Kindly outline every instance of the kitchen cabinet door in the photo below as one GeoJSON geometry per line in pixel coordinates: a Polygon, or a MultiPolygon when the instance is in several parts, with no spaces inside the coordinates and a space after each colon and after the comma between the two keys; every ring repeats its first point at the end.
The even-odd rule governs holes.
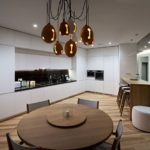
{"type": "Polygon", "coordinates": [[[15,108],[15,113],[18,114],[26,111],[27,110],[26,105],[30,103],[31,102],[30,97],[30,93],[27,89],[27,91],[23,91],[14,93],[15,108]]]}
{"type": "Polygon", "coordinates": [[[107,94],[114,94],[114,57],[112,56],[104,56],[104,93],[107,94]]]}
{"type": "Polygon", "coordinates": [[[15,71],[15,51],[14,47],[2,45],[0,45],[0,62],[1,60],[0,67],[0,94],[1,94],[7,93],[14,92],[14,85],[15,87],[14,83],[15,79],[14,73],[15,75],[14,69],[15,71]]]}
{"type": "Polygon", "coordinates": [[[14,98],[15,100],[14,93],[8,93],[10,94],[6,94],[0,95],[0,120],[14,115],[16,114],[15,109],[15,103],[14,98]]]}
{"type": "Polygon", "coordinates": [[[117,95],[118,91],[119,83],[119,57],[117,56],[105,56],[104,59],[104,93],[109,94],[117,95]]]}
{"type": "Polygon", "coordinates": [[[86,82],[86,91],[96,92],[101,93],[103,93],[104,82],[103,81],[99,81],[94,79],[87,79],[86,82]]]}

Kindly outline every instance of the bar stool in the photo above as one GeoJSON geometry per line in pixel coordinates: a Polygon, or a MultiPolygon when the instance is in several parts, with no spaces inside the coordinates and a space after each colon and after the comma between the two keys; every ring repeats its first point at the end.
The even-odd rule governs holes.
{"type": "Polygon", "coordinates": [[[123,112],[123,111],[125,104],[125,103],[129,104],[130,93],[130,89],[124,89],[122,97],[120,103],[120,111],[121,117],[123,112]]]}
{"type": "Polygon", "coordinates": [[[120,104],[124,90],[127,90],[131,88],[127,85],[121,85],[119,88],[118,94],[117,97],[117,102],[119,108],[120,106],[120,104]]]}

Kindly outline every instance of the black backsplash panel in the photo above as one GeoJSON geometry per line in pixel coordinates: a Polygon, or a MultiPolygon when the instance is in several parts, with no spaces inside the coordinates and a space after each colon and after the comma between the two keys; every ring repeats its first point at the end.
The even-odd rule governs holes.
{"type": "Polygon", "coordinates": [[[19,78],[23,78],[21,79],[24,80],[29,81],[34,80],[38,83],[39,82],[55,82],[59,80],[65,81],[67,76],[68,77],[69,77],[69,73],[68,70],[56,70],[52,69],[54,70],[48,69],[40,69],[36,70],[32,70],[34,71],[30,70],[31,71],[27,70],[23,70],[15,71],[15,81],[18,81],[19,78]]]}

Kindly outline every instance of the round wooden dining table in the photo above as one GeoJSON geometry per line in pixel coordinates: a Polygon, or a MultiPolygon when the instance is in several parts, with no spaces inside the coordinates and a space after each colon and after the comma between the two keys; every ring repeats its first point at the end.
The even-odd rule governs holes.
{"type": "Polygon", "coordinates": [[[98,109],[91,108],[87,106],[78,104],[54,104],[49,106],[38,109],[30,113],[25,115],[25,116],[19,123],[17,127],[17,132],[22,141],[31,146],[39,147],[39,148],[47,150],[71,150],[88,148],[102,142],[109,138],[113,130],[113,123],[111,118],[104,112],[98,109]]]}

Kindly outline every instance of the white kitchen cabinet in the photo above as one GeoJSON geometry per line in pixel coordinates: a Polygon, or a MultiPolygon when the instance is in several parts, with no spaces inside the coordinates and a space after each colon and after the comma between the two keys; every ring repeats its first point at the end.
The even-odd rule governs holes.
{"type": "Polygon", "coordinates": [[[0,95],[0,120],[17,114],[21,113],[26,111],[26,104],[29,103],[33,103],[46,100],[48,99],[52,102],[53,102],[66,98],[85,91],[85,81],[77,81],[79,82],[74,82],[63,84],[56,85],[39,88],[29,90],[21,91],[5,94],[0,95]]]}
{"type": "Polygon", "coordinates": [[[44,88],[37,88],[35,89],[29,90],[30,98],[30,103],[33,103],[45,100],[47,99],[45,99],[44,88]]]}
{"type": "Polygon", "coordinates": [[[103,86],[104,82],[99,80],[95,80],[95,78],[91,79],[86,79],[85,83],[86,81],[86,90],[89,91],[94,92],[103,93],[103,86]]]}
{"type": "Polygon", "coordinates": [[[71,96],[85,91],[85,82],[83,81],[79,81],[77,82],[73,82],[64,84],[56,85],[44,88],[44,94],[46,99],[48,99],[53,102],[59,100],[63,99],[67,97],[70,97],[71,96]]]}
{"type": "Polygon", "coordinates": [[[6,94],[0,95],[0,120],[4,118],[6,118],[10,116],[12,116],[16,114],[15,109],[15,104],[14,100],[15,98],[14,93],[8,93],[10,94],[6,94]]]}
{"type": "Polygon", "coordinates": [[[73,68],[76,73],[76,79],[79,81],[85,80],[86,76],[86,70],[87,64],[86,66],[87,62],[86,57],[87,57],[87,53],[85,49],[78,48],[78,49],[75,59],[77,59],[73,61],[74,63],[74,64],[73,68]]]}
{"type": "Polygon", "coordinates": [[[12,100],[14,100],[15,108],[15,114],[20,114],[18,113],[25,112],[27,110],[26,105],[27,104],[31,103],[31,98],[30,91],[21,91],[19,92],[15,92],[13,95],[14,99],[12,100]]]}
{"type": "Polygon", "coordinates": [[[119,85],[120,79],[120,78],[119,74],[120,76],[119,71],[120,73],[119,66],[119,57],[118,56],[114,56],[114,70],[113,68],[114,72],[114,95],[117,95],[118,93],[119,85]]]}
{"type": "Polygon", "coordinates": [[[104,93],[109,94],[113,94],[114,84],[114,69],[113,71],[114,67],[114,61],[113,56],[105,56],[104,59],[104,93]]]}
{"type": "Polygon", "coordinates": [[[108,94],[117,95],[118,91],[120,77],[119,76],[119,51],[118,47],[109,47],[107,51],[104,51],[104,93],[108,94]]]}
{"type": "Polygon", "coordinates": [[[12,92],[14,92],[14,78],[15,62],[15,51],[14,47],[4,45],[0,45],[0,62],[1,60],[0,67],[0,71],[1,69],[0,76],[0,94],[12,92]]]}
{"type": "Polygon", "coordinates": [[[90,70],[103,70],[103,50],[99,49],[96,49],[92,50],[88,50],[87,53],[88,51],[87,58],[87,69],[90,70]]]}
{"type": "Polygon", "coordinates": [[[98,55],[97,57],[92,57],[88,58],[87,65],[87,69],[90,70],[103,70],[104,69],[103,64],[103,56],[98,55]]]}
{"type": "Polygon", "coordinates": [[[92,49],[87,51],[87,69],[90,70],[103,70],[104,72],[104,81],[99,81],[94,79],[96,78],[92,78],[86,81],[87,83],[87,89],[90,91],[103,93],[108,94],[118,95],[117,94],[119,83],[119,52],[118,47],[108,47],[106,48],[102,48],[92,49]]]}

